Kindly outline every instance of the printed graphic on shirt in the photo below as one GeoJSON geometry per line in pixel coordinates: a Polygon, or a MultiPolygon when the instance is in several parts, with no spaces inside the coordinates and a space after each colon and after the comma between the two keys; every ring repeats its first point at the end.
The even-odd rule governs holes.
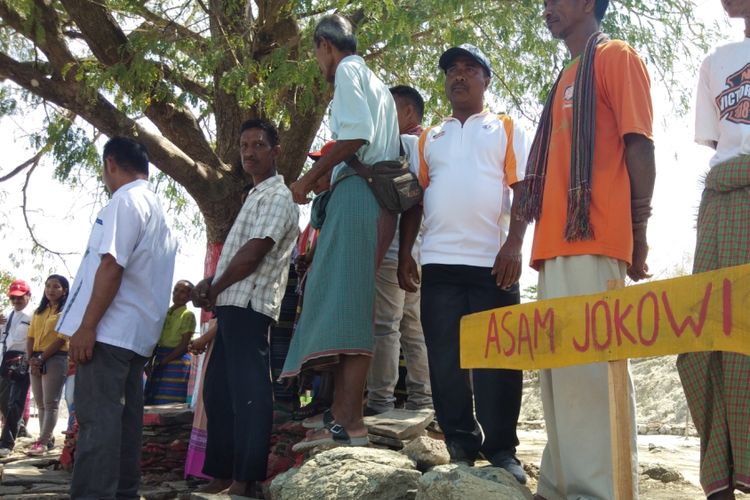
{"type": "Polygon", "coordinates": [[[715,99],[720,112],[720,119],[725,119],[731,122],[739,124],[750,124],[750,63],[747,63],[742,69],[731,75],[726,80],[727,88],[715,99]]]}
{"type": "Polygon", "coordinates": [[[563,98],[563,108],[569,108],[573,106],[574,89],[575,85],[571,84],[564,89],[563,98]]]}

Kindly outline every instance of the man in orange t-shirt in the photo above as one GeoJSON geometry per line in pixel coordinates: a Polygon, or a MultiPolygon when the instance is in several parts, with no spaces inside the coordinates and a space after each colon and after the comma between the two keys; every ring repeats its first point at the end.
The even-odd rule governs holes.
{"type": "MultiPolygon", "coordinates": [[[[527,166],[525,201],[522,211],[525,218],[536,221],[531,264],[539,273],[539,299],[595,293],[606,290],[608,280],[623,280],[626,274],[636,281],[648,277],[646,231],[655,174],[650,83],[645,65],[630,46],[619,40],[611,41],[598,31],[608,4],[608,0],[545,0],[544,19],[553,37],[564,41],[572,56],[547,101],[527,166]]],[[[548,500],[571,498],[614,498],[608,400],[608,375],[606,362],[541,371],[541,384],[548,442],[543,455],[538,488],[539,496],[548,500]]],[[[637,492],[637,473],[634,465],[633,482],[637,492]]],[[[635,451],[634,414],[631,437],[635,451]]],[[[629,396],[634,407],[632,384],[629,396]]]]}

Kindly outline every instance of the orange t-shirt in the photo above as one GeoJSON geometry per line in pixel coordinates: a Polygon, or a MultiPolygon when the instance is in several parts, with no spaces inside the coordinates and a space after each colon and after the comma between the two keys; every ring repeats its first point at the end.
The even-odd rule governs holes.
{"type": "Polygon", "coordinates": [[[567,214],[572,139],[571,133],[573,115],[573,92],[578,60],[574,60],[564,71],[554,97],[552,112],[552,128],[541,216],[536,224],[530,265],[538,270],[544,260],[560,256],[583,255],[601,255],[631,263],[633,249],[629,177],[625,160],[624,136],[630,133],[641,134],[651,139],[653,117],[649,77],[645,65],[633,49],[623,41],[613,40],[597,46],[594,64],[594,76],[596,84],[596,113],[595,144],[592,174],[592,197],[590,209],[590,220],[595,234],[592,240],[569,242],[564,237],[567,214]]]}

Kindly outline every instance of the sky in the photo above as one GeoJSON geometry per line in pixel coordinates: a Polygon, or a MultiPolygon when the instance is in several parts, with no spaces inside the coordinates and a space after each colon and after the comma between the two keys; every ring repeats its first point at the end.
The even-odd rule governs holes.
{"type": "MultiPolygon", "coordinates": [[[[30,222],[39,241],[50,249],[69,254],[60,257],[50,256],[41,259],[31,254],[32,241],[25,226],[21,209],[24,174],[0,184],[0,269],[9,271],[31,282],[35,303],[41,298],[44,278],[53,272],[73,277],[78,267],[92,223],[101,205],[103,187],[93,178],[75,189],[65,186],[52,179],[53,166],[49,160],[41,163],[32,176],[29,187],[28,211],[30,222]]],[[[653,216],[649,224],[648,236],[650,248],[648,262],[655,280],[690,271],[695,240],[695,220],[701,192],[701,179],[707,168],[713,150],[693,143],[693,110],[682,116],[675,114],[667,90],[660,81],[653,81],[657,177],[653,202],[653,216]]],[[[35,126],[33,115],[0,119],[0,144],[3,154],[0,158],[0,177],[33,154],[25,137],[35,126]]],[[[189,234],[178,234],[181,243],[173,280],[186,279],[196,282],[202,277],[205,242],[189,234]]],[[[719,0],[697,0],[696,15],[705,21],[727,23],[719,0]]],[[[688,64],[679,71],[692,90],[697,77],[696,68],[705,54],[693,54],[688,64]]],[[[741,21],[731,20],[724,42],[742,39],[743,25],[741,21]]],[[[525,266],[521,280],[521,289],[536,284],[536,272],[525,266]]],[[[533,228],[528,229],[523,259],[528,262],[533,228]]]]}

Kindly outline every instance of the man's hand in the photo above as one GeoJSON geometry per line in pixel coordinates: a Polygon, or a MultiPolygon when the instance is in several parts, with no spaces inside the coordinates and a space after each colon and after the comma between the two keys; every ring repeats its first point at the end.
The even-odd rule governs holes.
{"type": "Polygon", "coordinates": [[[191,299],[194,305],[207,310],[213,307],[209,300],[209,294],[211,286],[212,278],[205,278],[198,283],[193,289],[191,293],[191,299]]]}
{"type": "Polygon", "coordinates": [[[303,205],[309,203],[308,194],[312,189],[312,185],[308,181],[305,176],[303,176],[289,186],[292,193],[294,202],[303,205]]]}
{"type": "Polygon", "coordinates": [[[495,278],[497,286],[503,289],[509,288],[519,280],[522,270],[522,241],[516,241],[509,237],[502,246],[496,257],[491,273],[495,278]]]}
{"type": "Polygon", "coordinates": [[[414,258],[410,254],[408,255],[399,257],[398,270],[398,280],[400,288],[407,292],[411,292],[413,293],[418,291],[420,282],[418,267],[414,258]]]}
{"type": "Polygon", "coordinates": [[[96,330],[93,328],[89,328],[80,326],[70,339],[69,348],[69,355],[71,360],[77,364],[84,364],[91,360],[93,356],[93,351],[96,340],[96,330]]]}
{"type": "Polygon", "coordinates": [[[634,230],[633,235],[633,249],[632,264],[627,270],[628,276],[635,282],[652,277],[652,275],[648,273],[649,268],[646,262],[648,251],[648,245],[646,235],[646,228],[634,230]]]}

